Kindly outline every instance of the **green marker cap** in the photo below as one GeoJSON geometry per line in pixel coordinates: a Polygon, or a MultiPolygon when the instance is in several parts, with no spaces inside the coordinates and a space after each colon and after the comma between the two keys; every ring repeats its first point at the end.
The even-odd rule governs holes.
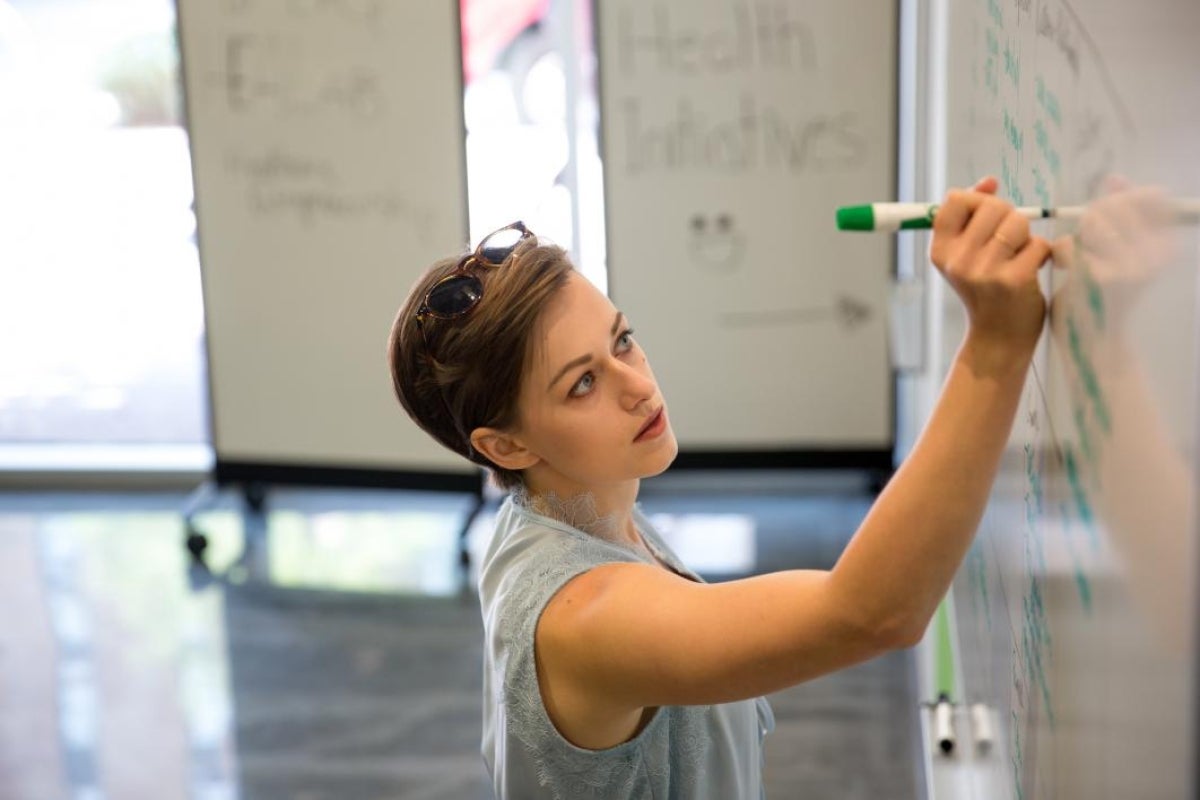
{"type": "Polygon", "coordinates": [[[837,226],[839,230],[848,231],[873,231],[875,227],[875,219],[874,210],[871,205],[859,205],[855,206],[846,206],[838,208],[836,214],[837,226]]]}

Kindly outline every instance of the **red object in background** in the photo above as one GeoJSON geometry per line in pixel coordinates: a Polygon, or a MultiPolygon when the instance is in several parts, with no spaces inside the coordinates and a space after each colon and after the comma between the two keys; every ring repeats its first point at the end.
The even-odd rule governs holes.
{"type": "Polygon", "coordinates": [[[469,84],[472,80],[491,69],[499,57],[524,31],[540,22],[549,8],[550,0],[460,0],[461,30],[463,58],[464,82],[469,84]]]}

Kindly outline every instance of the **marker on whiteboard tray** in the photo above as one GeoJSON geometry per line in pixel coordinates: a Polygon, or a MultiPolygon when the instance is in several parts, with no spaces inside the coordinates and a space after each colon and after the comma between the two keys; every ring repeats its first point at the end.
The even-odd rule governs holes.
{"type": "Polygon", "coordinates": [[[973,738],[977,751],[983,754],[991,750],[994,739],[990,708],[982,702],[976,702],[970,708],[973,738]]]}
{"type": "MultiPolygon", "coordinates": [[[[890,232],[912,229],[931,229],[939,204],[933,203],[895,203],[887,202],[841,207],[836,210],[837,229],[845,231],[863,231],[890,232]]],[[[1031,207],[1019,207],[1014,210],[1028,219],[1079,219],[1087,209],[1083,206],[1053,208],[1031,207]]],[[[1179,222],[1200,222],[1200,199],[1176,199],[1171,202],[1179,222]]]]}
{"type": "Polygon", "coordinates": [[[947,694],[942,693],[934,705],[934,735],[939,747],[944,754],[950,754],[955,745],[954,716],[953,706],[947,694]]]}

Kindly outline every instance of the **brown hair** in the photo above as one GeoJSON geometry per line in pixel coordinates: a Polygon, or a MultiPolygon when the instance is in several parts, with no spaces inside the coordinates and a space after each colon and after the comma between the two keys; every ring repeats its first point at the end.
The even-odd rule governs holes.
{"type": "Polygon", "coordinates": [[[394,320],[388,340],[388,357],[395,394],[408,415],[438,442],[476,464],[490,468],[497,484],[505,490],[523,485],[521,472],[499,467],[473,448],[468,436],[477,427],[509,428],[517,422],[520,386],[533,346],[534,332],[541,313],[573,269],[566,251],[554,245],[540,245],[532,238],[518,247],[512,259],[499,267],[476,266],[473,271],[483,283],[482,299],[464,316],[447,320],[427,317],[422,324],[432,352],[428,352],[415,316],[431,287],[461,264],[463,255],[436,261],[414,284],[394,320]]]}

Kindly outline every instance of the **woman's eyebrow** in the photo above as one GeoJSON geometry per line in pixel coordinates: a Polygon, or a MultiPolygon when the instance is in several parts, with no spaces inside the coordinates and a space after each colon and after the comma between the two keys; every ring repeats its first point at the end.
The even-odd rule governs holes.
{"type": "MultiPolygon", "coordinates": [[[[565,375],[574,368],[589,363],[593,358],[591,354],[587,354],[576,358],[569,362],[557,373],[548,386],[548,391],[551,391],[558,382],[565,375]]],[[[618,310],[612,327],[610,335],[614,337],[620,327],[623,316],[622,312],[618,310]]]]}

